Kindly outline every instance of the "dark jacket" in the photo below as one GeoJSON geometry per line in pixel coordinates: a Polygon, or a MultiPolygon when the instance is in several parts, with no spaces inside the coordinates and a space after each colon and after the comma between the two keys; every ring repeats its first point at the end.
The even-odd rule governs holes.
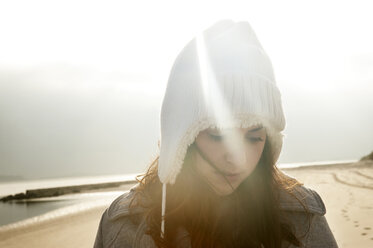
{"type": "MultiPolygon", "coordinates": [[[[295,228],[295,234],[300,240],[305,248],[333,248],[338,247],[334,237],[324,216],[326,212],[325,205],[317,192],[301,185],[300,189],[303,196],[296,194],[303,198],[311,213],[312,213],[310,230],[307,235],[300,238],[308,229],[308,219],[303,207],[299,202],[284,191],[280,191],[280,208],[283,214],[280,218],[286,218],[287,221],[291,221],[295,228]]],[[[119,247],[123,248],[136,247],[145,247],[154,248],[156,247],[151,236],[144,234],[146,227],[146,223],[143,219],[140,225],[133,224],[129,218],[129,212],[128,205],[134,193],[134,187],[131,190],[118,197],[103,214],[99,226],[94,246],[94,248],[110,248],[119,247]]],[[[187,231],[179,228],[177,238],[180,242],[179,248],[190,248],[191,246],[187,231]]],[[[132,214],[141,213],[145,209],[137,208],[133,210],[132,214]]],[[[284,241],[282,247],[296,248],[294,246],[284,241]]]]}

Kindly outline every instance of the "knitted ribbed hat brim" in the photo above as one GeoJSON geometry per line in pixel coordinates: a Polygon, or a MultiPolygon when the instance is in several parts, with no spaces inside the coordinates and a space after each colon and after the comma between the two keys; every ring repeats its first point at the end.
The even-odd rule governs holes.
{"type": "Polygon", "coordinates": [[[159,158],[159,164],[163,165],[159,169],[158,175],[162,183],[174,184],[177,177],[182,167],[188,147],[193,143],[200,132],[208,128],[230,128],[235,127],[240,128],[246,128],[254,126],[261,125],[266,129],[267,137],[267,141],[270,142],[273,150],[273,158],[275,162],[278,160],[282,146],[283,134],[275,131],[275,130],[267,119],[261,116],[253,115],[242,115],[234,120],[235,125],[217,126],[215,119],[207,119],[200,120],[190,127],[182,138],[179,139],[179,143],[176,143],[169,147],[165,147],[166,151],[160,151],[164,156],[159,158]],[[170,158],[169,162],[163,158],[170,158]],[[169,167],[164,166],[169,164],[169,167]]]}

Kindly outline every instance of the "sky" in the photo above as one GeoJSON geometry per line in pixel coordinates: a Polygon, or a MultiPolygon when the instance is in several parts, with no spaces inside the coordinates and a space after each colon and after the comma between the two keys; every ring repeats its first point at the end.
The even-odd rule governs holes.
{"type": "Polygon", "coordinates": [[[281,92],[287,124],[283,149],[279,162],[284,163],[357,159],[373,150],[373,59],[372,4],[368,1],[288,1],[80,1],[4,1],[0,3],[0,174],[39,177],[92,174],[131,173],[140,171],[149,163],[156,153],[159,136],[159,112],[170,69],[179,51],[200,30],[206,28],[221,19],[245,20],[251,24],[273,64],[277,84],[281,92]]]}

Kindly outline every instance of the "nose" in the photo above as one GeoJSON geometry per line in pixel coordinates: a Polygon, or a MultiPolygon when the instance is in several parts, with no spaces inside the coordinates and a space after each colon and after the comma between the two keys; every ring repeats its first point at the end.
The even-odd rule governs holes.
{"type": "Polygon", "coordinates": [[[231,151],[229,151],[225,154],[225,158],[226,162],[233,166],[238,168],[236,169],[243,168],[247,161],[247,157],[245,152],[244,149],[235,149],[231,151]]]}
{"type": "Polygon", "coordinates": [[[225,143],[226,150],[225,159],[231,168],[231,170],[238,170],[242,169],[246,165],[247,159],[245,148],[245,144],[244,139],[240,133],[234,130],[233,132],[228,134],[225,143]]]}

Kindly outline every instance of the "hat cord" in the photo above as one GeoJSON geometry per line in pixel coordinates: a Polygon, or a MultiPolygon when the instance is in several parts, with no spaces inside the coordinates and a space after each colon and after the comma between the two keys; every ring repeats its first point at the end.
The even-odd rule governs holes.
{"type": "Polygon", "coordinates": [[[165,230],[165,221],[164,217],[165,219],[166,202],[166,183],[163,183],[162,188],[162,207],[161,224],[161,238],[164,238],[165,230]]]}

